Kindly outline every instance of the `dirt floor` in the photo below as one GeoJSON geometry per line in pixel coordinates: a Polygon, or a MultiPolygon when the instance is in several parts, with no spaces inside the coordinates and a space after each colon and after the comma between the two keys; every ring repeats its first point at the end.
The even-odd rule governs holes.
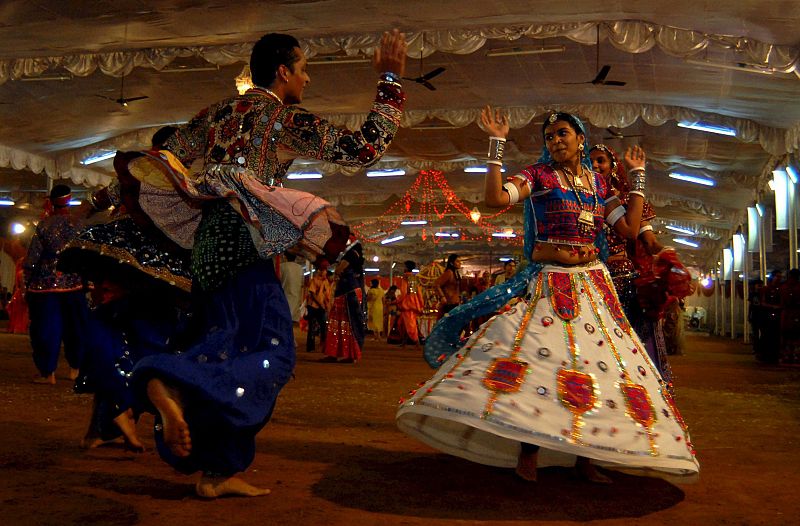
{"type": "Polygon", "coordinates": [[[0,333],[0,525],[189,525],[307,525],[572,524],[576,523],[702,525],[799,524],[800,455],[797,451],[800,423],[800,369],[756,364],[749,348],[741,343],[698,335],[688,335],[686,355],[673,358],[680,409],[689,424],[702,468],[699,483],[677,486],[665,481],[611,472],[612,486],[596,486],[576,480],[567,468],[543,469],[536,484],[523,483],[509,470],[486,467],[441,454],[398,432],[393,421],[398,398],[432,373],[416,351],[368,341],[363,362],[355,365],[318,363],[319,354],[300,353],[295,378],[282,392],[273,419],[258,437],[258,454],[244,478],[253,484],[273,489],[269,497],[200,500],[193,493],[194,478],[177,474],[152,452],[152,417],[144,416],[138,428],[149,449],[144,455],[126,452],[120,443],[85,451],[79,448],[91,407],[91,395],[73,395],[63,362],[56,387],[30,383],[34,370],[27,337],[0,333]]]}

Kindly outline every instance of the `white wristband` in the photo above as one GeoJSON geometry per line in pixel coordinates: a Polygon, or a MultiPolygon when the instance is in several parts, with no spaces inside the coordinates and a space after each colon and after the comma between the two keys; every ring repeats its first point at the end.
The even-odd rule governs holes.
{"type": "Polygon", "coordinates": [[[626,210],[624,206],[618,206],[611,211],[605,219],[606,223],[611,226],[614,226],[616,222],[617,222],[626,214],[626,210]]]}
{"type": "Polygon", "coordinates": [[[638,235],[640,235],[648,231],[653,231],[653,226],[651,225],[646,225],[641,227],[638,233],[638,235]]]}
{"type": "Polygon", "coordinates": [[[643,192],[635,190],[632,190],[627,193],[630,195],[636,195],[640,196],[644,201],[645,197],[645,196],[643,192]]]}
{"type": "Polygon", "coordinates": [[[514,204],[518,202],[520,197],[519,190],[515,184],[511,182],[508,182],[503,185],[502,189],[509,194],[509,204],[514,204]]]}

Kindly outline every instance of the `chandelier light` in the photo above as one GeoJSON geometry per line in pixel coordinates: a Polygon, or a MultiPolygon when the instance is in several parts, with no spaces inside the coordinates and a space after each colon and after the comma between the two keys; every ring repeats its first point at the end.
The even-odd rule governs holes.
{"type": "MultiPolygon", "coordinates": [[[[471,210],[467,204],[459,198],[450,186],[442,171],[435,170],[421,170],[409,188],[402,197],[395,201],[379,216],[350,226],[361,240],[367,243],[389,243],[409,226],[417,226],[420,230],[420,237],[424,241],[430,238],[435,243],[450,240],[482,241],[491,242],[495,240],[499,242],[492,234],[504,229],[489,222],[512,207],[509,206],[493,215],[483,215],[476,206],[471,210]],[[470,230],[467,226],[475,227],[470,230]]],[[[508,234],[502,242],[508,244],[522,244],[522,239],[514,234],[513,229],[508,229],[508,234]]]]}
{"type": "Polygon", "coordinates": [[[242,95],[248,90],[253,87],[251,73],[249,65],[246,64],[243,68],[240,74],[235,78],[235,82],[236,88],[239,94],[242,95]]]}
{"type": "Polygon", "coordinates": [[[478,209],[476,205],[470,212],[469,216],[472,221],[472,222],[477,223],[479,222],[482,216],[482,215],[479,209],[478,209]]]}

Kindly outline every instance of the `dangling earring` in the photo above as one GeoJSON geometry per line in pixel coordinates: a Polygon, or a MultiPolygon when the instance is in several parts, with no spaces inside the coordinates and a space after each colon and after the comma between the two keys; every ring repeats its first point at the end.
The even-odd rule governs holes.
{"type": "Polygon", "coordinates": [[[579,156],[581,160],[584,158],[584,153],[585,155],[584,148],[585,150],[584,145],[583,143],[579,144],[579,156]]]}

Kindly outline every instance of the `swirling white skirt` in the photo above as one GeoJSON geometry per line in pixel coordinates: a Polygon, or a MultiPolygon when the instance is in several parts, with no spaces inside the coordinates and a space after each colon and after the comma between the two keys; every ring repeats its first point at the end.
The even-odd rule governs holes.
{"type": "Polygon", "coordinates": [[[402,431],[444,452],[492,466],[513,467],[517,462],[521,441],[542,446],[538,465],[568,464],[580,455],[622,468],[646,468],[687,476],[700,471],[685,423],[642,344],[623,314],[608,272],[601,262],[579,267],[546,266],[532,280],[525,298],[484,323],[458,352],[445,361],[432,378],[410,393],[397,412],[397,424],[402,431]]]}

